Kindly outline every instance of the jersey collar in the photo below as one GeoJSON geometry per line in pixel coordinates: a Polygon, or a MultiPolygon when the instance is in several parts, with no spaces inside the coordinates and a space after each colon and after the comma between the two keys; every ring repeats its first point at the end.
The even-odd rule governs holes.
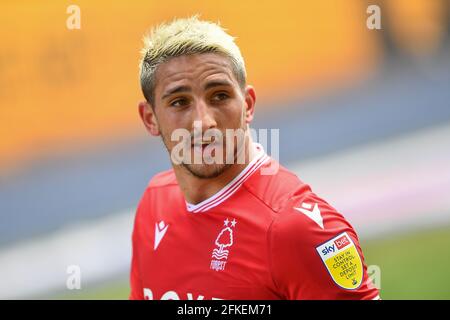
{"type": "Polygon", "coordinates": [[[243,183],[266,162],[269,158],[260,144],[254,143],[257,150],[257,153],[252,161],[230,182],[224,187],[215,194],[208,198],[197,204],[191,204],[186,201],[186,207],[188,212],[197,213],[206,211],[218,205],[227,199],[238,190],[243,183]]]}

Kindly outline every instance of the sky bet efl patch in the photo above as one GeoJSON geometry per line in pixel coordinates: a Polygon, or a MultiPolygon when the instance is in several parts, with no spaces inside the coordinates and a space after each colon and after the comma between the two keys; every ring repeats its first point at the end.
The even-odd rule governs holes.
{"type": "Polygon", "coordinates": [[[316,249],[325,265],[329,273],[336,284],[345,289],[355,289],[359,287],[362,281],[363,275],[363,268],[360,256],[352,240],[346,232],[345,232],[320,245],[316,249]]]}

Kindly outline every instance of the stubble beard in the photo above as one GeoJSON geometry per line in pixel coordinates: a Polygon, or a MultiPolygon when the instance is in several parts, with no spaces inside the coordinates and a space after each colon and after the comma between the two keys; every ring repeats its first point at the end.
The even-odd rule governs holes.
{"type": "MultiPolygon", "coordinates": [[[[233,159],[232,163],[228,163],[224,160],[223,163],[216,163],[208,164],[204,163],[200,164],[190,164],[183,161],[177,166],[180,166],[190,173],[193,176],[200,179],[210,179],[218,177],[224,173],[237,163],[238,156],[240,152],[245,152],[245,145],[248,144],[247,137],[245,134],[243,144],[240,146],[237,145],[236,141],[234,141],[233,146],[233,159]]],[[[169,150],[167,142],[165,139],[165,135],[161,135],[163,143],[170,155],[171,150],[169,150]]],[[[224,155],[226,154],[228,145],[224,142],[223,149],[224,155]]],[[[240,129],[247,133],[245,124],[240,129]]]]}

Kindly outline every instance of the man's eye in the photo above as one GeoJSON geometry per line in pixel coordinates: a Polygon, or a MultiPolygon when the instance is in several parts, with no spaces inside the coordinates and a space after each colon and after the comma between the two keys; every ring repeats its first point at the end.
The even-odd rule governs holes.
{"type": "Polygon", "coordinates": [[[230,97],[229,96],[229,95],[225,93],[218,93],[213,96],[213,100],[216,101],[222,101],[230,97]]]}
{"type": "Polygon", "coordinates": [[[178,99],[174,100],[174,101],[170,103],[170,106],[177,107],[186,106],[188,104],[188,100],[186,99],[178,99]]]}

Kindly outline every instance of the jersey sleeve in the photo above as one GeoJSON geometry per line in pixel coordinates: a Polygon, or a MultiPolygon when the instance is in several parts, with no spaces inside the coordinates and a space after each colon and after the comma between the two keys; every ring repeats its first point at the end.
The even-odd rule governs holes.
{"type": "Polygon", "coordinates": [[[355,231],[345,218],[326,202],[309,190],[303,195],[295,195],[288,201],[287,205],[272,223],[269,233],[269,252],[273,281],[281,296],[287,299],[327,299],[331,300],[340,299],[379,299],[379,293],[372,283],[368,275],[362,251],[355,231]]]}
{"type": "Polygon", "coordinates": [[[140,212],[142,209],[144,200],[144,196],[140,203],[136,212],[132,237],[132,256],[130,272],[130,291],[129,300],[142,300],[144,299],[139,262],[139,252],[138,248],[139,244],[139,234],[141,226],[140,225],[140,212]]]}
{"type": "MultiPolygon", "coordinates": [[[[135,245],[135,241],[133,241],[133,249],[131,266],[130,277],[130,292],[129,299],[132,300],[140,300],[144,299],[143,295],[143,291],[141,283],[140,276],[139,268],[137,260],[137,256],[134,249],[135,245]]],[[[134,239],[134,234],[133,237],[134,239]]]]}

